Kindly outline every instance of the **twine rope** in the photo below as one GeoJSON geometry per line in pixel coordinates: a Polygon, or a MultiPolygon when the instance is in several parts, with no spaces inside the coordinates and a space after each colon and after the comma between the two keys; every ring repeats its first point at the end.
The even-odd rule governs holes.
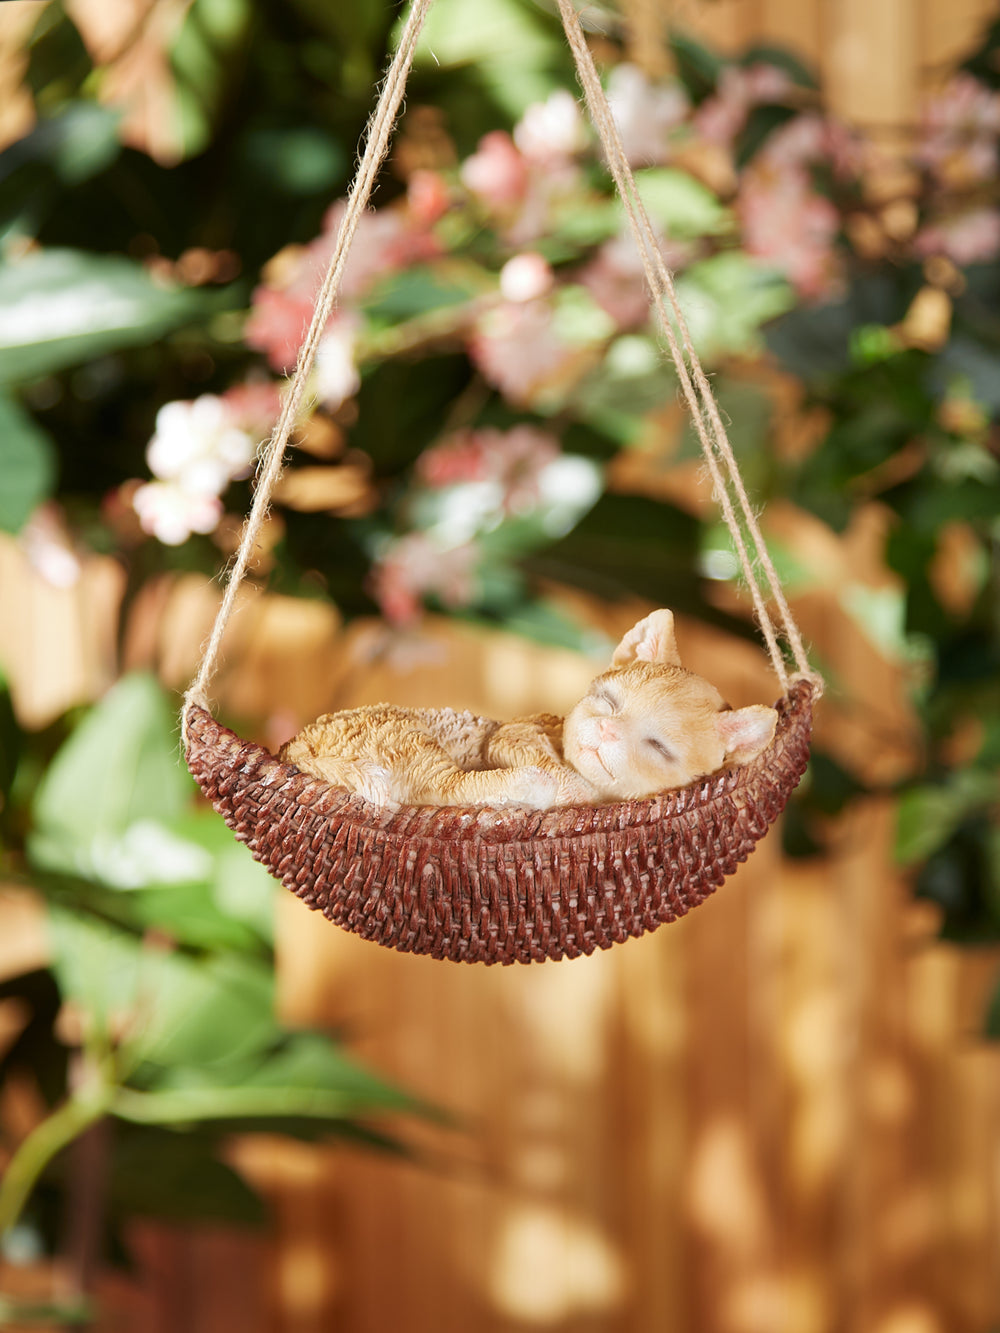
{"type": "Polygon", "coordinates": [[[323,333],[336,305],[351,244],[371,196],[381,166],[385,158],[405,91],[419,35],[434,0],[414,0],[365,132],[365,145],[357,173],[349,192],[334,251],[329,262],[295,369],[284,396],[281,413],[258,464],[254,498],[242,531],[241,540],[197,674],[185,694],[182,713],[182,736],[186,745],[187,715],[193,705],[208,710],[207,688],[217,668],[224,631],[234,609],[237,592],[246,575],[284,462],[284,454],[306,390],[307,383],[323,333]]]}
{"type": "Polygon", "coordinates": [[[570,0],[558,0],[562,20],[592,120],[602,142],[607,163],[615,181],[638,249],[643,269],[713,483],[714,491],[733,539],[776,675],[787,694],[789,680],[777,635],[719,463],[721,458],[772,596],[778,608],[784,635],[791,649],[799,673],[810,678],[818,691],[821,680],[810,668],[800,632],[789,607],[748,496],[712,390],[693,343],[670,273],[629,165],[621,138],[575,9],[570,0]]]}
{"type": "MultiPolygon", "coordinates": [[[[622,141],[571,0],[558,0],[564,27],[591,116],[633,232],[648,285],[713,482],[713,488],[734,541],[775,672],[786,695],[790,684],[774,623],[770,615],[719,462],[721,457],[779,612],[784,632],[799,670],[819,688],[819,677],[811,672],[800,633],[789,608],[748,497],[710,385],[691,340],[673,282],[626,157],[622,141]],[[670,314],[681,336],[679,342],[670,314]]],[[[189,710],[193,707],[209,708],[207,688],[217,669],[223,636],[265,520],[322,335],[335,308],[350,248],[386,154],[402,101],[419,36],[433,0],[414,0],[366,130],[364,151],[349,194],[333,254],[317,296],[313,315],[283,400],[281,413],[258,464],[254,497],[218,611],[196,675],[184,696],[181,723],[185,745],[189,710]]]]}

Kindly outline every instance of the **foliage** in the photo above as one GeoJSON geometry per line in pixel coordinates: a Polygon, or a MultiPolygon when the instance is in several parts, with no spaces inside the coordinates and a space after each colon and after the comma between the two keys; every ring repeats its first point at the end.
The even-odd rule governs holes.
{"type": "Polygon", "coordinates": [[[0,1186],[0,1232],[17,1225],[18,1242],[51,1226],[50,1193],[68,1180],[61,1150],[99,1121],[111,1118],[107,1222],[122,1253],[122,1227],[132,1216],[253,1222],[264,1216],[260,1200],[225,1160],[225,1141],[236,1131],[259,1130],[303,1137],[338,1136],[399,1149],[402,1145],[365,1125],[368,1117],[402,1113],[426,1115],[431,1111],[352,1062],[327,1034],[285,1028],[274,1016],[272,880],[206,807],[193,805],[194,784],[178,762],[173,707],[151,676],[126,676],[72,728],[29,795],[31,827],[21,863],[8,842],[7,873],[17,869],[48,898],[51,972],[31,971],[2,983],[0,999],[20,1001],[25,1015],[23,1030],[0,1060],[0,1079],[29,1069],[52,1113],[17,1147],[0,1186]]]}
{"type": "MultiPolygon", "coordinates": [[[[593,638],[553,604],[552,586],[574,586],[611,600],[638,594],[748,636],[747,622],[718,606],[736,565],[719,527],[620,479],[637,471],[649,482],[694,454],[690,432],[672,429],[677,382],[664,366],[620,208],[572,94],[573,78],[554,16],[532,0],[438,0],[414,73],[405,120],[375,205],[363,220],[276,502],[269,586],[290,594],[330,597],[345,617],[379,612],[398,646],[414,642],[428,607],[582,648],[593,638]]],[[[609,70],[608,93],[700,351],[711,368],[742,468],[760,500],[788,499],[837,532],[873,502],[891,515],[884,555],[900,590],[854,596],[847,610],[891,660],[907,663],[927,761],[900,783],[898,856],[955,939],[995,939],[1000,929],[996,767],[1000,752],[1000,628],[997,617],[1000,222],[996,189],[1000,110],[997,26],[928,105],[904,170],[826,113],[814,77],[784,52],[758,48],[728,60],[675,33],[676,78],[656,85],[624,62],[609,70]],[[775,403],[746,369],[765,359],[827,424],[806,451],[774,450],[775,403]]],[[[247,500],[255,445],[269,430],[342,214],[342,196],[399,10],[377,2],[194,0],[174,32],[137,29],[109,56],[51,0],[28,46],[36,125],[0,154],[0,526],[42,554],[53,524],[126,566],[131,596],[164,570],[215,571],[247,500]],[[120,90],[154,88],[149,104],[120,90]]],[[[29,1064],[53,1112],[42,1147],[7,1192],[9,1215],[44,1164],[31,1205],[39,1222],[61,1178],[54,1150],[97,1116],[115,1117],[111,1222],[143,1208],[231,1216],[254,1208],[218,1152],[234,1124],[378,1137],[360,1123],[369,1112],[418,1108],[349,1063],[329,1040],[280,1028],[271,1014],[269,884],[213,818],[191,806],[190,785],[175,766],[169,710],[151,681],[137,678],[49,735],[22,737],[7,701],[0,700],[0,778],[7,863],[45,894],[52,918],[53,969],[7,982],[32,1015],[3,1068],[29,1064]],[[76,1023],[69,1046],[53,1026],[59,1009],[76,1023]],[[179,1199],[166,1169],[197,1183],[179,1199]]],[[[862,778],[820,752],[785,825],[789,852],[821,851],[829,820],[865,790],[862,778]]],[[[776,552],[800,592],[812,577],[789,550],[776,552]]],[[[604,50],[613,52],[618,21],[609,13],[604,50]]]]}

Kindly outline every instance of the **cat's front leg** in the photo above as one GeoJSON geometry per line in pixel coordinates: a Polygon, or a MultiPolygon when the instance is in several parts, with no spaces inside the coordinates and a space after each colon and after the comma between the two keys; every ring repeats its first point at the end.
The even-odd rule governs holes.
{"type": "Polygon", "coordinates": [[[519,805],[542,810],[561,804],[559,778],[552,772],[539,766],[526,766],[512,769],[490,769],[456,774],[448,784],[447,804],[503,808],[512,805],[519,805]]]}

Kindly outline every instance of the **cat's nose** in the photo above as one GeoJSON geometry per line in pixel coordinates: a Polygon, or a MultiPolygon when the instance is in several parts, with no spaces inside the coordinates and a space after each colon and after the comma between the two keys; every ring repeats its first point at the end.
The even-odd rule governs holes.
{"type": "Polygon", "coordinates": [[[608,719],[601,719],[600,724],[600,734],[602,741],[614,741],[618,739],[618,731],[614,722],[608,719]]]}

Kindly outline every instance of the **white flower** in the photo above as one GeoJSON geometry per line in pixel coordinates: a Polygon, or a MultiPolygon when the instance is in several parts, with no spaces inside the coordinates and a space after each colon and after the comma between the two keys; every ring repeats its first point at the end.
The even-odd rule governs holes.
{"type": "Polygon", "coordinates": [[[513,302],[530,301],[546,294],[553,285],[552,269],[542,255],[536,252],[526,252],[515,256],[504,265],[499,276],[500,291],[505,300],[513,302]]]}
{"type": "Polygon", "coordinates": [[[186,492],[217,496],[233,478],[248,473],[255,455],[255,443],[252,437],[234,424],[229,405],[215,395],[203,395],[192,402],[176,401],[165,404],[157,414],[155,432],[147,448],[147,462],[154,475],[162,481],[174,482],[186,492]]]}
{"type": "Polygon", "coordinates": [[[22,529],[19,540],[28,561],[38,574],[53,587],[66,589],[76,585],[81,573],[81,562],[73,550],[56,506],[52,504],[45,504],[38,507],[22,529]]]}
{"type": "Polygon", "coordinates": [[[143,529],[166,545],[181,545],[193,532],[208,533],[214,530],[222,514],[222,505],[217,495],[198,490],[190,490],[173,481],[163,480],[142,484],[133,495],[133,504],[143,529]]]}
{"type": "Polygon", "coordinates": [[[609,78],[607,94],[628,160],[632,166],[663,162],[667,156],[669,131],[684,120],[689,108],[688,97],[680,85],[658,86],[650,82],[642,70],[631,64],[623,63],[614,68],[609,78]]]}
{"type": "Polygon", "coordinates": [[[569,157],[583,149],[586,141],[579,105],[567,90],[555,90],[544,103],[535,103],[528,107],[513,132],[514,143],[526,158],[543,164],[554,159],[569,157]]]}
{"type": "Polygon", "coordinates": [[[331,321],[317,347],[314,369],[314,384],[317,395],[329,409],[334,410],[355,394],[360,386],[360,377],[354,357],[357,326],[356,321],[347,316],[341,315],[331,321]]]}

